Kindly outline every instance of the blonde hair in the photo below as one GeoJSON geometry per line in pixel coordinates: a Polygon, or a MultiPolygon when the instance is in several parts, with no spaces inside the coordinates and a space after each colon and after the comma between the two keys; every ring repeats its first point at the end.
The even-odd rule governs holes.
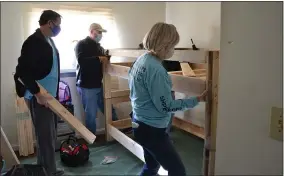
{"type": "Polygon", "coordinates": [[[145,36],[143,40],[143,44],[145,49],[149,51],[152,54],[157,56],[158,58],[163,60],[170,51],[170,49],[173,49],[178,43],[180,38],[175,26],[174,25],[161,22],[159,22],[154,25],[151,29],[145,36]]]}

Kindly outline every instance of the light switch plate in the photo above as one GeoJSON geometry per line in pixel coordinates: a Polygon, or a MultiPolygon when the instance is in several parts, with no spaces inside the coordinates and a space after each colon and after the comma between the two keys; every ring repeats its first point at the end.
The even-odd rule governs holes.
{"type": "Polygon", "coordinates": [[[273,107],[271,109],[270,126],[270,137],[274,139],[279,141],[283,141],[283,108],[273,107]]]}

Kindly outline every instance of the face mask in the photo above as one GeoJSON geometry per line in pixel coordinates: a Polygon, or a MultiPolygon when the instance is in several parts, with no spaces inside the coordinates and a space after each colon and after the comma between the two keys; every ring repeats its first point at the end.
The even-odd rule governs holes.
{"type": "Polygon", "coordinates": [[[51,36],[54,37],[56,36],[60,33],[61,29],[59,26],[54,25],[53,29],[52,27],[51,30],[53,35],[51,36]]]}
{"type": "Polygon", "coordinates": [[[170,49],[168,53],[165,55],[165,59],[169,59],[173,56],[174,52],[174,48],[173,48],[171,49],[170,49]]]}
{"type": "Polygon", "coordinates": [[[60,33],[61,29],[60,27],[55,25],[53,21],[52,23],[53,25],[53,29],[51,26],[50,29],[52,33],[52,37],[55,37],[60,33]]]}
{"type": "Polygon", "coordinates": [[[102,34],[97,34],[96,38],[95,36],[95,40],[98,44],[100,42],[102,38],[102,34]]]}

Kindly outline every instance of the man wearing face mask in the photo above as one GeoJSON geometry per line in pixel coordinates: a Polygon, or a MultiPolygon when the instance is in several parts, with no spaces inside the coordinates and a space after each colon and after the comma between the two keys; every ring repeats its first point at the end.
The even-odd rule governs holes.
{"type": "MultiPolygon", "coordinates": [[[[91,132],[96,133],[96,127],[97,109],[99,108],[103,114],[104,113],[104,109],[103,92],[102,85],[103,71],[102,64],[99,58],[99,56],[107,55],[104,49],[99,43],[103,37],[102,33],[107,31],[101,27],[102,26],[96,23],[90,24],[89,32],[89,36],[82,40],[78,42],[75,48],[75,54],[78,62],[77,69],[77,90],[81,98],[85,114],[85,122],[86,126],[91,132]]],[[[112,110],[112,119],[117,121],[117,116],[113,107],[112,110]]]]}
{"type": "Polygon", "coordinates": [[[40,83],[53,97],[57,98],[60,71],[59,60],[59,53],[51,37],[56,37],[60,32],[61,17],[57,12],[50,10],[46,10],[42,12],[39,21],[39,28],[23,42],[20,56],[18,59],[18,63],[14,77],[17,95],[20,97],[24,97],[29,108],[34,126],[35,130],[37,145],[37,163],[43,166],[49,176],[59,176],[64,174],[63,170],[56,169],[55,150],[56,132],[57,122],[55,114],[47,107],[47,101],[52,98],[48,95],[41,94],[39,87],[36,82],[40,83]]]}

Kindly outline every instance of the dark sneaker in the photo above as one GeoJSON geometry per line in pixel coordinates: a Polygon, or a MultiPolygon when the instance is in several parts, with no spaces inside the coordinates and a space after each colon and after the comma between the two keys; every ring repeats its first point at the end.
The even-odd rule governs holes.
{"type": "Polygon", "coordinates": [[[132,127],[128,128],[127,128],[120,130],[124,133],[127,134],[131,134],[133,131],[132,127]]]}

